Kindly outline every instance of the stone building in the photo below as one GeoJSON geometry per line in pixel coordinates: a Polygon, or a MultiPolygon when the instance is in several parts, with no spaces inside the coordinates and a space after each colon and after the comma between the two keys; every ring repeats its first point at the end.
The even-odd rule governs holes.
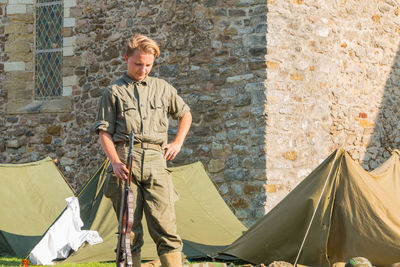
{"type": "MultiPolygon", "coordinates": [[[[104,88],[126,70],[121,51],[127,38],[137,32],[152,36],[161,46],[161,57],[157,60],[152,74],[167,80],[177,88],[180,94],[191,107],[194,121],[183,150],[171,165],[181,165],[200,160],[237,216],[251,224],[280,201],[287,193],[336,148],[343,145],[367,170],[373,169],[389,157],[391,149],[400,148],[399,109],[400,105],[400,21],[398,0],[347,1],[267,0],[151,0],[145,1],[111,0],[0,0],[0,163],[16,163],[34,161],[49,156],[58,160],[59,169],[78,191],[104,159],[97,136],[89,131],[95,119],[97,104],[104,88]]],[[[171,127],[171,137],[176,131],[176,127],[171,127]]]]}

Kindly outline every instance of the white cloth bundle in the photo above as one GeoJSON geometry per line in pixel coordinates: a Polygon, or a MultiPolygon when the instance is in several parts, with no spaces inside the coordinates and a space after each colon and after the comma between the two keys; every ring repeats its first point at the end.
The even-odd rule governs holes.
{"type": "Polygon", "coordinates": [[[55,223],[50,228],[46,234],[30,253],[29,259],[33,264],[53,265],[53,260],[58,259],[64,259],[68,257],[71,249],[77,251],[82,244],[86,241],[91,245],[97,244],[103,242],[97,231],[81,230],[83,223],[80,217],[80,212],[78,199],[75,197],[70,197],[66,199],[67,204],[67,208],[55,223]]]}

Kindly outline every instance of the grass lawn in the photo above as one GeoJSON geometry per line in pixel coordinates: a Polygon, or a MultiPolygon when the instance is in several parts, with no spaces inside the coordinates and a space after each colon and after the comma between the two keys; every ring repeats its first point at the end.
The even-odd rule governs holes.
{"type": "MultiPolygon", "coordinates": [[[[54,266],[67,267],[94,267],[115,267],[115,263],[114,262],[106,263],[99,263],[95,262],[97,263],[84,263],[80,264],[74,263],[58,264],[54,266]]],[[[24,266],[23,259],[21,258],[0,257],[0,267],[7,266],[24,266]]],[[[43,265],[38,265],[28,264],[28,266],[41,266],[43,265]]]]}
{"type": "MultiPolygon", "coordinates": [[[[93,263],[81,263],[83,264],[72,263],[58,264],[54,266],[67,267],[115,267],[115,263],[114,262],[102,263],[95,262],[93,263]]],[[[23,260],[24,259],[20,258],[0,257],[0,267],[7,266],[19,266],[23,267],[24,265],[23,260]]],[[[42,265],[35,265],[28,263],[28,266],[44,266],[42,265]]],[[[236,264],[233,266],[239,267],[242,265],[236,265],[236,264]]]]}

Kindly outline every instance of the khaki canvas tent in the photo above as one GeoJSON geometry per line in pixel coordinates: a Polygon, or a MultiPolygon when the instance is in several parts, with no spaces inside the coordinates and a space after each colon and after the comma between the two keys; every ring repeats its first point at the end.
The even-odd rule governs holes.
{"type": "Polygon", "coordinates": [[[273,261],[282,260],[293,263],[298,258],[297,263],[312,266],[328,266],[336,262],[345,261],[353,257],[360,256],[368,258],[376,266],[388,266],[400,260],[400,153],[396,150],[386,162],[374,171],[368,173],[341,148],[332,154],[291,192],[273,209],[226,249],[224,253],[235,256],[255,264],[263,263],[267,264],[273,261]]]}
{"type": "MultiPolygon", "coordinates": [[[[0,164],[0,211],[2,215],[0,221],[0,255],[26,257],[50,227],[63,212],[66,206],[65,198],[73,196],[74,194],[51,159],[47,159],[27,164],[0,164]]],[[[197,162],[186,166],[171,168],[173,181],[180,199],[176,203],[176,210],[178,226],[178,231],[184,242],[183,252],[190,258],[215,257],[217,253],[237,239],[247,228],[236,218],[219,194],[207,175],[201,163],[197,162]]],[[[78,195],[80,207],[81,218],[84,223],[82,230],[96,230],[105,242],[93,246],[86,244],[68,258],[68,262],[83,262],[112,261],[116,259],[114,250],[117,242],[117,218],[112,208],[111,201],[103,195],[103,188],[108,164],[107,160],[97,171],[78,195]]],[[[145,241],[142,253],[145,260],[157,258],[155,247],[146,230],[145,241]]]]}
{"type": "Polygon", "coordinates": [[[56,166],[49,157],[40,161],[26,164],[0,164],[0,240],[0,256],[18,256],[22,257],[26,256],[64,209],[66,205],[65,198],[73,196],[74,194],[66,182],[56,166]]]}

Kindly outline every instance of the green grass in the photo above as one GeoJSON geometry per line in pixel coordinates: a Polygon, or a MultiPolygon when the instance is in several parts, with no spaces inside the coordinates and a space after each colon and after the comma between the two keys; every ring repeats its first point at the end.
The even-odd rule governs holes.
{"type": "Polygon", "coordinates": [[[0,266],[17,266],[22,265],[23,267],[23,264],[22,259],[18,258],[12,258],[0,257],[0,266]]]}
{"type": "MultiPolygon", "coordinates": [[[[111,263],[101,263],[95,262],[93,263],[81,263],[83,264],[72,263],[58,264],[55,266],[66,267],[110,267],[114,267],[116,263],[109,262],[111,263]]],[[[7,266],[24,266],[23,260],[22,258],[18,258],[0,257],[0,267],[7,266]]],[[[28,262],[28,266],[44,266],[42,265],[34,265],[28,262]]]]}
{"type": "MultiPolygon", "coordinates": [[[[75,263],[71,263],[57,264],[54,266],[61,267],[114,267],[116,263],[112,262],[106,262],[102,263],[96,262],[92,262],[94,263],[80,263],[82,264],[75,263]]],[[[24,266],[23,259],[24,258],[22,258],[1,257],[0,258],[0,267],[7,266],[19,266],[23,267],[24,266]]],[[[239,264],[242,262],[234,262],[234,266],[238,267],[242,266],[239,264]]],[[[34,265],[28,262],[28,266],[44,266],[42,265],[34,265]]],[[[191,262],[194,263],[201,263],[199,262],[191,262]]]]}

